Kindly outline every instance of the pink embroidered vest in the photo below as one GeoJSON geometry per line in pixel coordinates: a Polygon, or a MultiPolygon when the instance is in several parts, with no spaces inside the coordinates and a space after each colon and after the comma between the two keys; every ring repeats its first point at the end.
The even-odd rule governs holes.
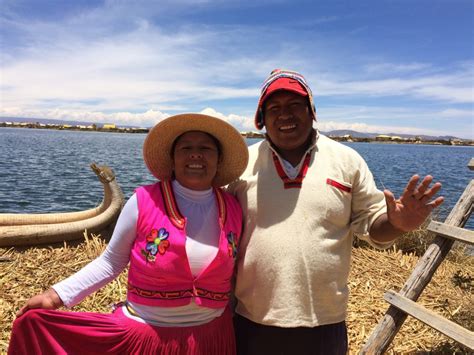
{"type": "Polygon", "coordinates": [[[225,307],[229,300],[235,259],[242,226],[242,216],[241,207],[233,196],[219,189],[214,189],[218,206],[219,216],[220,235],[218,252],[215,258],[197,277],[193,277],[190,268],[185,249],[186,237],[186,220],[180,213],[175,200],[171,184],[168,180],[150,185],[141,187],[136,190],[138,205],[137,235],[131,252],[129,273],[127,298],[131,301],[145,305],[167,307],[183,306],[189,304],[193,298],[197,304],[212,308],[218,308],[225,307]]]}

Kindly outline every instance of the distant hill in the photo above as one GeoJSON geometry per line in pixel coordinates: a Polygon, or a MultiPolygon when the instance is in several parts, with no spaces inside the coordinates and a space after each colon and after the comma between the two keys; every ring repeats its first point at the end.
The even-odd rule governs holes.
{"type": "MultiPolygon", "coordinates": [[[[460,139],[459,137],[451,136],[435,136],[423,135],[419,134],[417,135],[393,133],[369,133],[359,132],[351,130],[334,130],[330,131],[326,131],[321,133],[328,136],[332,135],[341,137],[345,135],[350,135],[356,138],[370,138],[374,139],[377,135],[383,134],[391,136],[398,136],[404,138],[410,138],[421,137],[424,141],[435,140],[444,140],[448,141],[452,139],[460,139]]],[[[97,126],[101,126],[105,123],[84,121],[62,120],[55,119],[33,118],[7,117],[0,117],[0,122],[5,122],[9,121],[14,122],[28,122],[48,124],[57,124],[80,125],[89,125],[96,124],[97,126]]],[[[119,127],[130,128],[135,126],[119,125],[119,127]]],[[[112,122],[105,122],[108,123],[114,123],[112,122]]],[[[150,126],[145,128],[151,128],[150,126]]]]}
{"type": "Polygon", "coordinates": [[[410,134],[390,133],[369,133],[359,132],[351,130],[331,130],[333,131],[322,132],[323,134],[328,136],[330,135],[342,137],[342,136],[349,135],[356,138],[374,138],[381,134],[392,136],[397,136],[410,139],[410,138],[421,137],[424,141],[435,140],[446,140],[448,141],[452,139],[460,139],[459,137],[451,136],[433,136],[420,134],[414,135],[410,134]]]}
{"type": "Polygon", "coordinates": [[[331,131],[324,132],[320,132],[328,136],[330,135],[343,137],[341,136],[350,135],[353,137],[362,138],[374,138],[379,134],[375,133],[369,133],[359,132],[351,130],[333,130],[331,131]]]}
{"type": "MultiPolygon", "coordinates": [[[[8,117],[0,117],[0,122],[4,122],[8,121],[13,122],[21,122],[49,124],[57,124],[80,125],[86,125],[86,126],[94,124],[98,126],[102,126],[107,123],[114,123],[112,122],[100,122],[84,121],[64,120],[52,119],[34,118],[30,118],[8,117]]],[[[122,127],[131,127],[133,126],[121,125],[116,125],[122,127]]]]}

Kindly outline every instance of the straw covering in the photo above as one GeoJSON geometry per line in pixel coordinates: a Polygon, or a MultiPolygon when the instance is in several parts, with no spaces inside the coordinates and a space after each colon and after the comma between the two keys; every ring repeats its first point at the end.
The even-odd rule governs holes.
{"type": "MultiPolygon", "coordinates": [[[[102,252],[106,245],[103,239],[93,236],[76,246],[66,245],[54,248],[31,248],[24,250],[0,249],[0,353],[6,352],[14,314],[28,298],[40,292],[78,270],[102,252]]],[[[384,292],[389,289],[399,290],[419,259],[413,253],[407,254],[399,250],[378,251],[370,248],[357,247],[353,249],[353,260],[349,283],[351,291],[347,321],[348,326],[350,353],[357,354],[375,326],[383,315],[388,305],[383,299],[384,292]]],[[[473,282],[474,268],[473,257],[464,255],[460,258],[450,258],[442,263],[418,302],[427,308],[469,329],[473,329],[473,282]]],[[[468,351],[451,340],[409,316],[386,353],[391,354],[421,353],[428,352],[435,354],[456,353],[468,353],[468,351]]],[[[76,311],[110,312],[112,304],[125,299],[127,274],[125,270],[117,279],[86,299],[72,310],[76,311]]]]}

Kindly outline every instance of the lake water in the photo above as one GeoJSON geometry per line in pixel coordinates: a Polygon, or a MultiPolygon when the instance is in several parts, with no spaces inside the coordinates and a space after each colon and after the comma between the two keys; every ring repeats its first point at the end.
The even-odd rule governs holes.
{"type": "MultiPolygon", "coordinates": [[[[154,182],[154,178],[148,171],[144,164],[141,151],[145,134],[132,134],[4,128],[0,128],[0,213],[20,213],[77,211],[93,207],[101,202],[102,196],[102,186],[89,166],[93,162],[107,165],[113,168],[119,183],[126,197],[130,197],[135,187],[154,182]]],[[[442,194],[447,198],[440,212],[442,221],[457,201],[467,185],[474,176],[474,172],[467,169],[467,164],[474,155],[474,147],[361,143],[346,143],[365,158],[374,175],[378,187],[391,189],[398,198],[409,178],[415,173],[422,175],[430,174],[443,184],[442,194]]],[[[259,140],[248,140],[249,146],[259,140]]],[[[470,221],[467,226],[472,229],[474,222],[470,221]]]]}

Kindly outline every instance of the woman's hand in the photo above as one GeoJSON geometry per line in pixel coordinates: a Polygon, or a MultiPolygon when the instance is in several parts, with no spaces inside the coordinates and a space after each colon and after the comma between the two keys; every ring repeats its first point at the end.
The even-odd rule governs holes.
{"type": "Polygon", "coordinates": [[[36,295],[29,299],[25,305],[17,312],[16,317],[20,317],[22,315],[30,309],[40,308],[45,309],[56,309],[62,306],[63,303],[59,296],[54,289],[50,288],[50,289],[38,295],[36,295]]]}

